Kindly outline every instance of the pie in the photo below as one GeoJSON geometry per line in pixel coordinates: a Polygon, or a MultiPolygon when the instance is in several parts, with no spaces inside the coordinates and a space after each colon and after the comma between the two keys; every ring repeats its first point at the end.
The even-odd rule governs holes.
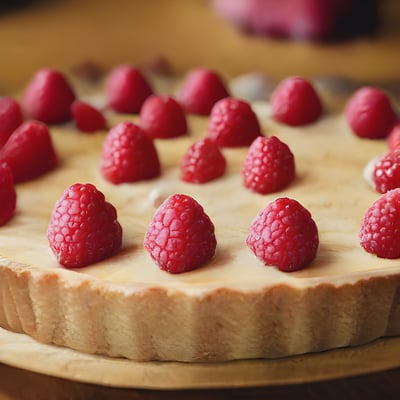
{"type": "MultiPolygon", "coordinates": [[[[247,148],[223,149],[228,167],[227,173],[217,180],[203,184],[184,183],[179,178],[179,161],[190,144],[205,134],[208,117],[188,116],[190,135],[166,140],[155,140],[162,167],[161,177],[142,182],[114,185],[105,181],[99,172],[100,152],[106,131],[82,135],[71,123],[51,127],[51,134],[61,163],[58,168],[39,178],[17,186],[18,201],[16,214],[10,222],[0,228],[0,326],[8,330],[26,334],[41,342],[68,347],[83,352],[142,361],[169,360],[192,362],[215,362],[239,359],[273,358],[363,344],[380,337],[400,335],[400,261],[377,258],[363,250],[359,243],[358,233],[364,212],[379,196],[363,178],[364,167],[371,159],[386,151],[385,141],[359,139],[351,133],[342,113],[342,98],[335,103],[331,94],[321,93],[327,106],[319,121],[304,127],[290,127],[272,121],[266,100],[252,103],[266,136],[278,136],[289,145],[296,159],[296,180],[285,189],[275,194],[262,195],[246,190],[241,181],[240,171],[247,148]],[[78,269],[66,269],[59,265],[48,245],[46,231],[54,204],[68,186],[77,182],[94,184],[116,208],[123,231],[123,245],[120,253],[93,265],[78,269]],[[173,193],[187,193],[201,204],[214,223],[217,242],[216,254],[210,262],[196,270],[176,275],[160,270],[143,247],[144,233],[158,205],[173,193]],[[320,245],[315,261],[304,269],[289,274],[264,265],[246,248],[245,239],[252,220],[269,201],[282,196],[295,198],[310,211],[318,227],[320,245]]],[[[137,121],[137,116],[107,113],[110,126],[125,120],[137,121]]],[[[102,103],[102,89],[88,90],[81,88],[81,93],[94,102],[102,103]]],[[[171,89],[164,82],[161,90],[171,89]]]]}

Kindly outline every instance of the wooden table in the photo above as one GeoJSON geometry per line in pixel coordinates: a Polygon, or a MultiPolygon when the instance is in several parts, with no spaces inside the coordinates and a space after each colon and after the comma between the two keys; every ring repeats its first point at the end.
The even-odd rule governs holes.
{"type": "MultiPolygon", "coordinates": [[[[166,57],[176,73],[183,73],[191,68],[204,65],[220,70],[228,77],[256,71],[278,78],[293,74],[308,76],[341,75],[369,82],[400,82],[400,8],[397,0],[383,1],[385,23],[377,37],[359,39],[344,43],[324,45],[320,44],[292,43],[242,36],[212,12],[206,0],[90,0],[59,0],[55,1],[34,1],[28,7],[0,14],[0,46],[2,57],[0,68],[0,93],[6,93],[25,84],[36,69],[47,66],[68,70],[85,61],[93,61],[107,68],[119,63],[126,62],[141,65],[160,55],[166,57]]],[[[400,395],[400,368],[384,372],[351,378],[295,385],[214,390],[174,391],[162,391],[110,388],[51,377],[0,364],[0,400],[21,399],[146,399],[230,399],[234,398],[261,399],[314,399],[361,398],[365,400],[378,398],[397,399],[400,395]]]]}
{"type": "Polygon", "coordinates": [[[47,376],[17,369],[0,364],[0,400],[11,400],[53,399],[62,400],[66,399],[125,400],[129,399],[142,400],[181,400],[190,398],[194,400],[235,399],[277,399],[281,400],[304,399],[311,400],[324,399],[328,400],[339,399],[352,399],[375,400],[380,398],[385,400],[398,399],[400,394],[400,368],[386,372],[359,377],[299,385],[279,386],[240,389],[202,390],[165,391],[125,389],[105,387],[89,384],[84,384],[57,378],[51,378],[47,376]]]}

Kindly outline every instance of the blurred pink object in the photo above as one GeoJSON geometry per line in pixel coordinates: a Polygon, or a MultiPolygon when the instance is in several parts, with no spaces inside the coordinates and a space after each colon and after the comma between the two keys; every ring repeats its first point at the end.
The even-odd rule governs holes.
{"type": "Polygon", "coordinates": [[[373,32],[377,26],[378,0],[243,0],[213,0],[213,7],[218,13],[241,30],[259,35],[282,37],[303,40],[321,40],[351,36],[373,32]]]}

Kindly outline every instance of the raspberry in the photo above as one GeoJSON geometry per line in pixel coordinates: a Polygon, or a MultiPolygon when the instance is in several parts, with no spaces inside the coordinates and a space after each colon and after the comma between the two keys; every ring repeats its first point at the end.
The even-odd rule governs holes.
{"type": "Polygon", "coordinates": [[[302,269],[312,262],[316,255],[319,244],[318,229],[309,211],[301,205],[298,201],[288,198],[278,198],[267,205],[257,216],[252,223],[246,241],[247,245],[255,255],[259,259],[266,265],[270,265],[278,267],[281,271],[290,272],[302,269]]]}
{"type": "Polygon", "coordinates": [[[212,140],[205,138],[198,141],[191,146],[190,147],[185,154],[181,162],[181,180],[192,183],[204,183],[220,177],[225,173],[226,165],[226,160],[218,146],[212,141],[212,140]]]}
{"type": "Polygon", "coordinates": [[[71,67],[71,72],[78,78],[84,82],[91,84],[95,84],[100,82],[103,77],[105,73],[105,69],[104,65],[92,60],[88,59],[84,59],[75,65],[71,67]]]}
{"type": "Polygon", "coordinates": [[[259,137],[255,139],[249,149],[242,168],[242,173],[243,183],[246,188],[261,194],[266,194],[278,191],[289,185],[295,176],[295,163],[294,156],[287,144],[281,141],[277,137],[273,136],[268,138],[264,137],[259,137]]]}
{"type": "Polygon", "coordinates": [[[214,233],[214,225],[200,204],[190,196],[182,194],[176,194],[167,198],[158,209],[149,225],[145,235],[144,246],[161,269],[174,274],[185,272],[195,269],[205,264],[214,256],[216,247],[216,239],[214,233]]]}
{"type": "Polygon", "coordinates": [[[104,259],[114,254],[120,249],[122,240],[122,229],[117,220],[117,213],[115,207],[105,200],[104,194],[91,184],[84,184],[76,183],[65,190],[62,196],[56,203],[52,213],[47,232],[48,242],[59,263],[68,268],[74,268],[83,267],[104,259]]]}
{"type": "Polygon", "coordinates": [[[33,179],[55,168],[57,164],[57,157],[47,125],[38,121],[26,121],[19,126],[11,135],[7,142],[0,151],[0,163],[6,162],[10,167],[14,176],[14,182],[17,183],[33,179]]]}
{"type": "Polygon", "coordinates": [[[14,185],[14,180],[12,172],[10,168],[5,162],[0,165],[0,225],[4,225],[6,223],[11,219],[15,212],[16,206],[16,197],[17,197],[14,185]]]}
{"type": "Polygon", "coordinates": [[[207,136],[216,142],[220,147],[236,147],[249,146],[257,136],[262,134],[258,119],[248,103],[244,101],[228,97],[217,102],[212,109],[208,126],[207,136]]]}
{"type": "Polygon", "coordinates": [[[58,71],[50,69],[44,69],[37,72],[26,88],[21,104],[23,111],[27,118],[41,121],[47,124],[56,124],[65,122],[71,120],[71,114],[70,109],[71,105],[75,99],[75,94],[72,88],[63,74],[58,71]]]}
{"type": "Polygon", "coordinates": [[[160,175],[160,164],[157,151],[151,138],[147,136],[143,130],[132,122],[122,122],[111,129],[104,142],[102,150],[102,156],[100,169],[102,174],[105,179],[115,184],[119,184],[125,182],[131,182],[150,179],[160,175]]]}
{"type": "Polygon", "coordinates": [[[13,131],[23,122],[21,108],[18,102],[11,98],[5,97],[0,99],[0,148],[4,145],[13,131]]]}
{"type": "Polygon", "coordinates": [[[399,244],[400,238],[400,189],[396,188],[387,192],[374,202],[366,212],[362,220],[359,235],[361,246],[368,252],[374,254],[379,257],[391,259],[400,258],[400,248],[399,244]]]}
{"type": "Polygon", "coordinates": [[[173,67],[170,62],[170,60],[165,57],[161,55],[156,55],[150,59],[145,63],[140,65],[143,69],[151,74],[157,75],[161,77],[173,77],[174,74],[173,67]]]}
{"type": "Polygon", "coordinates": [[[374,87],[367,86],[360,89],[355,92],[348,102],[345,108],[345,116],[348,123],[354,134],[360,137],[374,139],[383,138],[387,137],[390,131],[393,127],[397,119],[397,117],[392,107],[388,96],[382,91],[374,87]]]}
{"type": "Polygon", "coordinates": [[[272,116],[276,121],[292,126],[299,126],[309,124],[316,121],[320,116],[322,112],[322,106],[320,98],[310,82],[300,77],[289,77],[280,83],[271,95],[270,103],[272,116]]]}
{"type": "Polygon", "coordinates": [[[387,138],[387,143],[389,150],[393,150],[396,148],[400,147],[400,122],[396,123],[393,128],[390,132],[387,138]]]}
{"type": "Polygon", "coordinates": [[[375,186],[375,190],[380,193],[385,193],[389,190],[394,189],[400,186],[400,147],[388,152],[385,156],[381,157],[375,165],[373,172],[372,178],[375,186]]]}
{"type": "Polygon", "coordinates": [[[204,115],[209,115],[214,104],[219,100],[230,95],[229,94],[227,88],[219,75],[214,71],[207,69],[197,69],[189,73],[184,82],[178,94],[178,100],[181,104],[186,112],[193,114],[204,115]]]}
{"type": "Polygon", "coordinates": [[[106,93],[107,103],[110,108],[117,112],[124,113],[138,113],[147,97],[153,93],[153,89],[140,70],[132,66],[126,65],[122,65],[113,69],[108,77],[106,84],[106,93]]]}
{"type": "Polygon", "coordinates": [[[75,122],[77,129],[82,132],[89,133],[105,129],[106,127],[106,120],[102,112],[96,108],[89,104],[83,101],[79,100],[75,100],[71,106],[72,117],[75,122]]]}
{"type": "Polygon", "coordinates": [[[152,95],[146,99],[140,111],[140,125],[151,138],[169,138],[181,136],[187,134],[187,123],[185,114],[179,103],[171,97],[166,95],[160,96],[152,95]]]}

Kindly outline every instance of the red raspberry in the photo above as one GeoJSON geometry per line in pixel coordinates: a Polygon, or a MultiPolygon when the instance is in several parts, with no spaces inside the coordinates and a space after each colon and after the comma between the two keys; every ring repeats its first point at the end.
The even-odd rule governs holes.
{"type": "Polygon", "coordinates": [[[370,206],[363,217],[359,234],[360,242],[361,246],[368,252],[377,255],[378,257],[391,259],[400,258],[400,248],[399,244],[400,238],[400,188],[388,191],[384,194],[370,206]]]}
{"type": "Polygon", "coordinates": [[[79,100],[75,100],[71,106],[72,117],[75,122],[77,129],[82,132],[89,133],[105,129],[106,127],[106,120],[102,112],[96,108],[89,104],[83,101],[79,100]]]}
{"type": "Polygon", "coordinates": [[[216,247],[216,239],[214,233],[214,225],[200,204],[191,197],[183,194],[176,194],[167,198],[154,215],[145,235],[144,246],[161,269],[174,274],[190,271],[199,267],[206,263],[214,256],[216,247]]]}
{"type": "Polygon", "coordinates": [[[347,122],[354,133],[359,137],[372,139],[385,138],[393,127],[397,119],[397,117],[392,107],[388,96],[382,91],[374,87],[363,87],[355,92],[345,107],[345,114],[347,122]]]}
{"type": "Polygon", "coordinates": [[[0,148],[4,145],[13,131],[23,122],[21,108],[18,102],[11,98],[5,97],[0,99],[0,148]]]}
{"type": "Polygon", "coordinates": [[[211,140],[206,138],[205,138],[198,141],[191,146],[185,154],[181,162],[181,180],[192,183],[204,183],[215,179],[221,176],[225,173],[226,165],[226,161],[224,156],[218,146],[211,140]]]}
{"type": "Polygon", "coordinates": [[[11,219],[14,214],[16,207],[16,197],[17,197],[14,185],[14,180],[12,172],[10,168],[5,162],[0,165],[0,225],[4,225],[6,223],[11,219]]]}
{"type": "Polygon", "coordinates": [[[181,136],[187,134],[187,123],[185,114],[179,103],[171,97],[166,95],[160,96],[152,95],[146,99],[140,111],[140,125],[151,138],[169,138],[181,136]]]}
{"type": "Polygon", "coordinates": [[[85,59],[72,66],[71,71],[77,78],[82,81],[91,84],[98,84],[103,77],[105,73],[105,69],[104,65],[89,59],[85,59]]]}
{"type": "Polygon", "coordinates": [[[375,165],[373,172],[372,178],[375,186],[375,190],[380,193],[385,193],[389,190],[394,189],[400,187],[400,148],[397,148],[391,151],[390,151],[378,161],[375,165]]]}
{"type": "Polygon", "coordinates": [[[393,150],[396,148],[400,147],[400,122],[396,123],[393,128],[390,132],[387,138],[387,143],[389,150],[393,150]]]}
{"type": "Polygon", "coordinates": [[[72,103],[75,99],[75,94],[72,88],[63,74],[58,71],[50,69],[44,69],[37,72],[26,88],[21,105],[23,111],[28,118],[38,120],[50,124],[56,124],[65,122],[71,120],[71,115],[70,108],[72,103]]]}
{"type": "Polygon", "coordinates": [[[270,137],[259,137],[255,139],[249,149],[242,168],[242,176],[244,186],[252,190],[261,194],[266,194],[278,191],[289,185],[295,177],[295,163],[294,156],[287,144],[281,141],[276,136],[270,137]]]}
{"type": "Polygon", "coordinates": [[[107,103],[110,108],[117,112],[124,113],[138,113],[147,97],[153,93],[153,90],[150,84],[141,72],[135,67],[127,65],[121,65],[112,70],[106,82],[106,93],[107,103]]]}
{"type": "Polygon", "coordinates": [[[100,169],[102,174],[105,179],[115,184],[126,182],[132,182],[151,179],[160,175],[160,164],[157,151],[151,138],[147,136],[143,130],[132,122],[122,122],[111,129],[104,142],[102,152],[102,156],[100,169]]]}
{"type": "Polygon", "coordinates": [[[229,97],[221,100],[216,103],[212,109],[208,126],[207,136],[216,142],[220,147],[236,147],[249,146],[257,136],[262,135],[260,125],[256,115],[247,102],[229,97]]]}
{"type": "Polygon", "coordinates": [[[91,184],[82,184],[76,183],[65,190],[61,198],[57,201],[53,210],[47,232],[49,244],[60,264],[68,268],[84,267],[104,259],[114,254],[120,249],[122,240],[122,229],[117,220],[117,213],[115,207],[105,200],[104,194],[91,184]]]}
{"type": "Polygon", "coordinates": [[[278,198],[267,205],[257,216],[252,223],[246,241],[248,246],[256,256],[266,265],[270,265],[278,267],[281,271],[290,272],[295,271],[303,268],[312,262],[316,255],[319,244],[318,229],[309,211],[305,208],[296,200],[287,198],[278,198]]]}
{"type": "Polygon", "coordinates": [[[17,183],[33,179],[53,169],[57,164],[57,157],[48,128],[44,123],[37,121],[26,121],[19,126],[11,135],[9,139],[0,151],[0,163],[6,162],[10,167],[14,176],[14,182],[17,183]]]}
{"type": "Polygon", "coordinates": [[[192,114],[207,115],[210,113],[213,106],[217,101],[229,95],[227,88],[219,75],[214,71],[207,69],[195,69],[186,78],[178,94],[178,100],[182,105],[185,111],[192,114]]]}
{"type": "Polygon", "coordinates": [[[289,77],[280,83],[271,95],[270,103],[272,116],[275,120],[287,125],[298,126],[309,124],[316,121],[320,116],[322,112],[322,106],[320,98],[310,82],[300,77],[289,77]]]}

